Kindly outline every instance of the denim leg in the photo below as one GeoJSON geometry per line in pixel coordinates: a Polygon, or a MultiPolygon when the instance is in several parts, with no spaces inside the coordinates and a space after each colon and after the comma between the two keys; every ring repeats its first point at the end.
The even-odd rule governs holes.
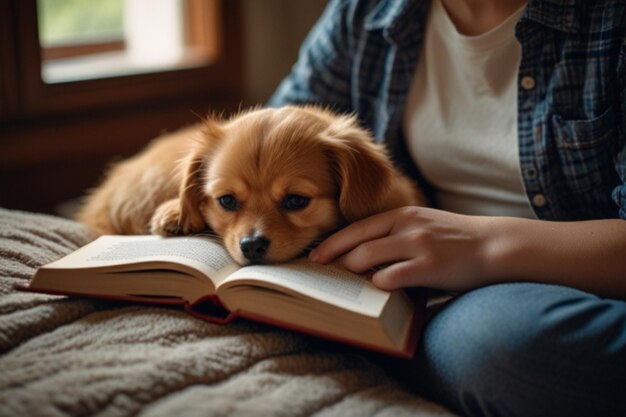
{"type": "Polygon", "coordinates": [[[600,298],[591,294],[560,286],[526,283],[494,285],[469,292],[452,301],[434,316],[425,327],[420,348],[416,354],[415,375],[420,391],[463,415],[486,416],[626,416],[626,302],[600,298]]]}

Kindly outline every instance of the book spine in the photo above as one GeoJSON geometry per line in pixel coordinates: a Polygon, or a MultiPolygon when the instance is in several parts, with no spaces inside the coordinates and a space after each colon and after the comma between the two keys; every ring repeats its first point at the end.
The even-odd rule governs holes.
{"type": "Polygon", "coordinates": [[[237,313],[229,311],[221,302],[221,301],[217,295],[208,295],[201,298],[193,303],[185,303],[184,308],[187,313],[194,317],[211,323],[220,324],[226,324],[231,322],[237,318],[237,313]]]}

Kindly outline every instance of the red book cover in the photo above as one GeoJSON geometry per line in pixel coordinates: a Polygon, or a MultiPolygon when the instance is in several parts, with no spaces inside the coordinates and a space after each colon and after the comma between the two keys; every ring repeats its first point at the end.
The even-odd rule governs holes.
{"type": "Polygon", "coordinates": [[[142,296],[124,296],[100,294],[88,294],[66,291],[36,289],[26,285],[16,285],[16,289],[27,292],[76,297],[82,297],[115,300],[169,306],[178,306],[195,318],[215,324],[227,324],[239,317],[330,340],[364,349],[376,351],[385,354],[405,358],[412,358],[415,352],[421,329],[426,307],[426,298],[425,291],[415,290],[407,292],[415,307],[414,313],[411,319],[410,332],[403,349],[399,350],[386,349],[363,342],[356,341],[302,326],[286,321],[257,314],[240,309],[236,311],[228,311],[222,304],[217,295],[207,295],[192,304],[181,298],[177,298],[142,296]]]}

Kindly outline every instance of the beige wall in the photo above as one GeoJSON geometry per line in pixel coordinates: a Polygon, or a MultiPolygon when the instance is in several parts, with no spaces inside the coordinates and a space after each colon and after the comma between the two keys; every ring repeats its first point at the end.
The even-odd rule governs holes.
{"type": "Polygon", "coordinates": [[[320,15],[327,2],[326,0],[243,0],[244,17],[244,42],[245,46],[244,61],[244,86],[246,90],[245,105],[263,104],[271,95],[274,90],[296,61],[299,47],[311,27],[320,15]]]}

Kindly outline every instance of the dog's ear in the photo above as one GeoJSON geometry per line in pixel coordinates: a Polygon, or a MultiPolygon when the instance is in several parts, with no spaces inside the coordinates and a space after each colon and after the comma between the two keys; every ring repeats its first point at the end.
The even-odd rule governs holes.
{"type": "Polygon", "coordinates": [[[335,173],[339,187],[339,207],[346,221],[351,222],[398,206],[398,196],[393,196],[397,188],[393,183],[398,176],[382,145],[374,143],[368,131],[360,128],[353,117],[341,117],[331,123],[323,135],[330,161],[335,173]]]}
{"type": "Polygon", "coordinates": [[[222,137],[222,130],[220,122],[213,117],[209,117],[204,122],[201,131],[201,135],[194,141],[193,146],[187,157],[183,162],[183,177],[179,194],[180,204],[180,225],[186,234],[200,231],[207,227],[202,210],[204,204],[205,194],[203,190],[206,180],[205,176],[207,171],[208,164],[213,150],[222,137]]]}

